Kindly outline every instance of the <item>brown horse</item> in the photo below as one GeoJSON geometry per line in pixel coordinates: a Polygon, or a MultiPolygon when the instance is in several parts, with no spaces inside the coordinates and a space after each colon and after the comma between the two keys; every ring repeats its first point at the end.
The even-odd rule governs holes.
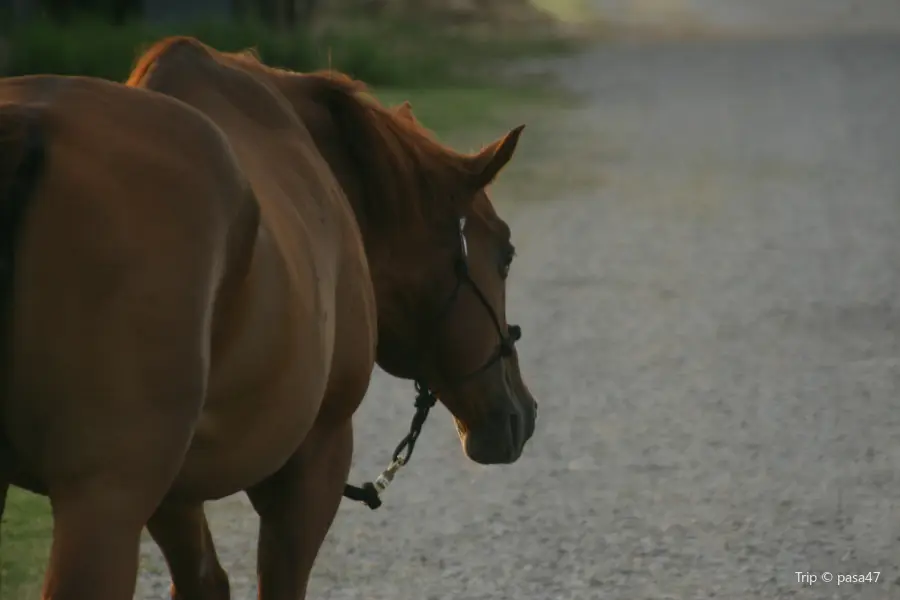
{"type": "Polygon", "coordinates": [[[0,490],[12,483],[50,495],[55,532],[43,598],[57,600],[127,600],[134,594],[139,534],[145,524],[165,555],[173,577],[173,595],[182,600],[228,599],[228,580],[216,558],[201,502],[245,490],[260,518],[258,561],[260,599],[303,599],[313,562],[341,500],[353,450],[351,419],[365,394],[376,362],[393,375],[418,381],[421,401],[439,398],[454,415],[465,453],[480,464],[513,463],[534,431],[536,405],[520,375],[513,343],[520,332],[505,319],[505,282],[513,255],[509,228],[494,211],[484,189],[512,157],[521,127],[474,155],[459,154],[439,144],[408,114],[383,108],[365,95],[363,85],[336,74],[303,75],[269,69],[247,54],[222,54],[188,37],[163,40],[144,55],[126,86],[91,79],[42,76],[0,80],[0,268],[4,269],[6,379],[0,415],[0,490]]]}

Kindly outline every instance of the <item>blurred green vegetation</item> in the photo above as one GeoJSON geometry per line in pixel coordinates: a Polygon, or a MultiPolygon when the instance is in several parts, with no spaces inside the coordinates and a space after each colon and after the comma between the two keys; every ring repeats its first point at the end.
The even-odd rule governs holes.
{"type": "Polygon", "coordinates": [[[469,151],[481,147],[520,123],[525,116],[530,116],[543,109],[563,106],[570,99],[562,93],[527,85],[511,85],[507,86],[411,88],[380,87],[373,90],[380,102],[389,106],[395,106],[405,101],[410,101],[416,118],[426,127],[434,132],[441,141],[455,147],[461,151],[469,151]]]}
{"type": "Polygon", "coordinates": [[[474,36],[435,25],[382,19],[365,22],[346,22],[322,28],[314,33],[303,30],[275,31],[259,22],[217,22],[158,25],[136,22],[115,26],[98,19],[81,18],[65,26],[42,20],[7,28],[8,55],[5,67],[0,63],[3,75],[46,73],[93,76],[120,81],[126,79],[138,55],[152,43],[168,35],[190,35],[222,51],[235,51],[254,47],[266,64],[299,71],[332,67],[373,85],[424,87],[442,85],[484,84],[497,64],[510,59],[567,52],[573,47],[571,43],[558,38],[474,36]]]}
{"type": "Polygon", "coordinates": [[[48,499],[15,488],[10,489],[0,534],[0,600],[28,600],[39,597],[46,563],[48,559],[52,530],[52,520],[48,499]]]}

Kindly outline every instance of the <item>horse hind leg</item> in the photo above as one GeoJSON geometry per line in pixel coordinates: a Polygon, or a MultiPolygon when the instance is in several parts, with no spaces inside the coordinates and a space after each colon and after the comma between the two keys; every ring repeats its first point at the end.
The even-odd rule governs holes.
{"type": "Polygon", "coordinates": [[[202,504],[196,503],[163,503],[146,524],[149,533],[159,547],[167,563],[172,579],[172,600],[230,600],[230,591],[228,577],[218,560],[212,537],[202,504]]]}
{"type": "MultiPolygon", "coordinates": [[[[20,383],[26,392],[15,396],[29,400],[19,406],[19,421],[32,426],[22,428],[15,447],[26,449],[33,462],[39,463],[48,487],[54,522],[51,554],[44,585],[43,600],[132,600],[136,585],[141,531],[164,499],[182,465],[205,394],[206,362],[196,350],[197,344],[169,337],[166,345],[142,347],[112,334],[129,330],[126,323],[108,323],[90,314],[84,320],[112,338],[94,352],[76,351],[71,339],[60,348],[46,337],[33,342],[35,354],[46,356],[50,377],[29,369],[20,383]],[[26,438],[25,430],[38,433],[26,438]],[[63,359],[75,364],[62,364],[63,359]]],[[[177,323],[162,330],[181,333],[197,323],[177,323]]],[[[60,330],[66,330],[43,310],[42,317],[60,330]]]]}
{"type": "Polygon", "coordinates": [[[280,471],[246,492],[260,518],[260,531],[258,545],[258,600],[304,600],[314,561],[337,512],[350,466],[353,442],[351,421],[335,425],[316,425],[298,451],[280,471]]]}
{"type": "MultiPolygon", "coordinates": [[[[100,427],[72,427],[64,444],[53,447],[49,491],[54,521],[51,557],[45,580],[43,596],[44,600],[132,600],[137,577],[141,532],[163,499],[181,464],[190,435],[192,419],[184,410],[164,410],[147,399],[144,409],[133,415],[119,414],[100,427]]],[[[122,405],[134,408],[136,403],[123,400],[122,405]]],[[[103,422],[102,418],[85,420],[80,423],[103,422]]],[[[200,403],[186,398],[185,405],[200,403]]]]}

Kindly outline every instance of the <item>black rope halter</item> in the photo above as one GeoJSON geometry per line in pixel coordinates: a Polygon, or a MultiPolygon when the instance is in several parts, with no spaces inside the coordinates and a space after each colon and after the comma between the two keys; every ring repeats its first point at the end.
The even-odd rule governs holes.
{"type": "MultiPolygon", "coordinates": [[[[343,494],[346,498],[364,503],[371,509],[376,509],[382,505],[380,495],[392,481],[397,471],[408,463],[412,455],[418,438],[431,409],[437,403],[437,397],[425,382],[419,379],[414,382],[416,392],[415,411],[407,434],[396,447],[390,465],[372,482],[367,482],[360,486],[346,484],[343,494]]],[[[456,261],[457,283],[443,310],[437,316],[441,319],[453,306],[463,285],[469,285],[490,316],[500,338],[498,346],[485,363],[473,371],[455,380],[458,384],[482,373],[501,359],[512,355],[515,343],[521,338],[521,328],[516,325],[509,325],[504,332],[497,314],[477,284],[470,276],[468,262],[468,247],[465,235],[466,218],[462,217],[459,221],[460,254],[456,261]]]]}

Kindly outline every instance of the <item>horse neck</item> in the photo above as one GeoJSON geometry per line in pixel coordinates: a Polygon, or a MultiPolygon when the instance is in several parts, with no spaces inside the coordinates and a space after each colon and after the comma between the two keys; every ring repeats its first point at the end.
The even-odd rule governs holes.
{"type": "Polygon", "coordinates": [[[404,240],[394,233],[387,231],[382,219],[372,217],[372,198],[384,197],[395,192],[379,189],[379,179],[374,177],[370,178],[361,174],[381,167],[377,164],[360,164],[348,148],[341,144],[338,136],[330,135],[323,127],[309,127],[321,154],[331,169],[333,174],[343,191],[361,236],[367,259],[371,266],[377,266],[382,257],[392,253],[404,240]]]}
{"type": "MultiPolygon", "coordinates": [[[[387,140],[372,141],[373,147],[362,149],[354,144],[352,132],[341,129],[335,121],[333,115],[317,102],[298,103],[298,110],[316,145],[343,191],[360,233],[373,284],[381,305],[386,297],[393,295],[394,286],[409,286],[409,281],[397,281],[402,275],[400,265],[395,264],[396,258],[414,256],[416,248],[428,242],[427,227],[420,223],[407,227],[397,225],[411,213],[416,212],[417,206],[405,206],[395,201],[399,198],[419,198],[421,194],[411,188],[418,174],[413,172],[416,158],[387,153],[397,151],[397,146],[391,147],[387,140]]],[[[378,138],[369,131],[368,139],[378,138]]],[[[410,222],[415,223],[416,219],[411,217],[410,222]]]]}

